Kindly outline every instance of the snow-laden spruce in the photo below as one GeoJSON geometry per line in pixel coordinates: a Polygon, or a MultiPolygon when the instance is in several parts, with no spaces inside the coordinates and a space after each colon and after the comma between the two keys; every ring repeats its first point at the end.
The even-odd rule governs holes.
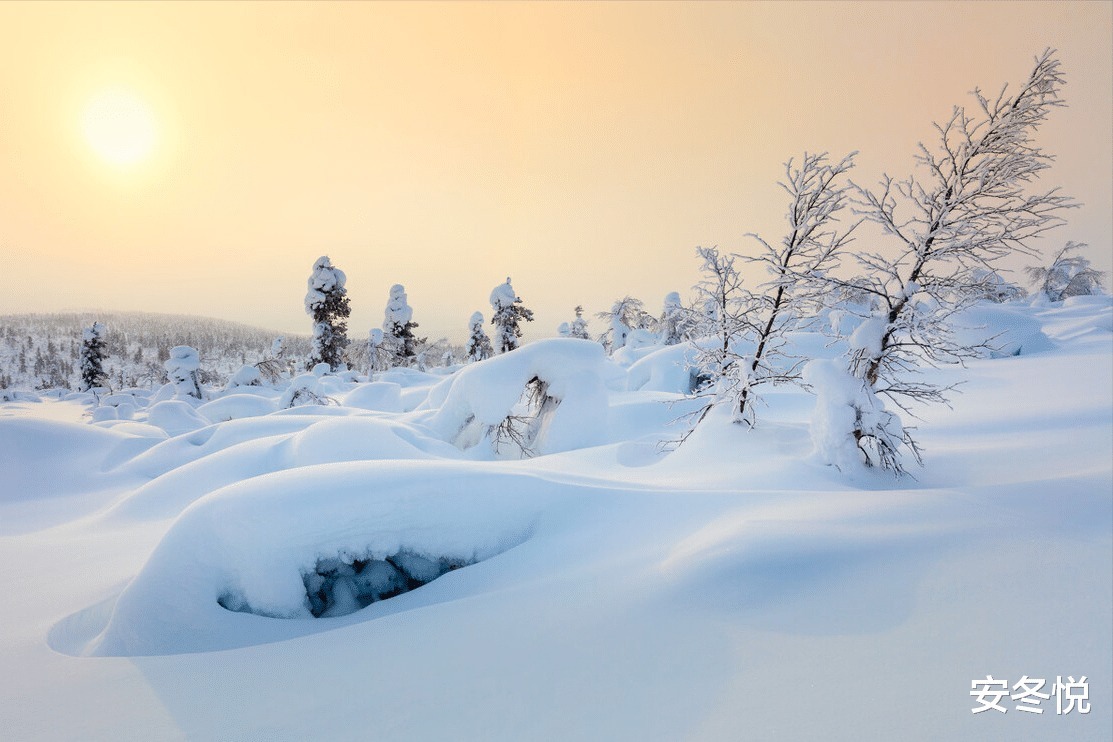
{"type": "Polygon", "coordinates": [[[524,321],[533,321],[533,312],[523,306],[521,298],[516,293],[511,284],[511,280],[508,276],[506,281],[493,289],[490,296],[490,301],[493,311],[491,322],[495,327],[494,348],[499,353],[506,353],[519,347],[522,334],[520,324],[524,321]]]}
{"type": "Polygon", "coordinates": [[[188,346],[177,346],[169,350],[169,358],[163,363],[176,397],[202,399],[201,387],[199,379],[200,361],[197,350],[188,346]]]}
{"type": "Polygon", "coordinates": [[[312,272],[307,282],[308,289],[305,299],[305,311],[313,318],[313,347],[309,362],[310,367],[319,363],[327,363],[332,370],[339,370],[343,362],[343,353],[348,344],[347,331],[347,319],[350,314],[350,304],[345,287],[346,279],[344,272],[332,265],[328,256],[322,256],[315,261],[312,272]]]}
{"type": "Polygon", "coordinates": [[[105,329],[103,323],[95,322],[83,331],[81,351],[81,389],[85,391],[102,386],[107,382],[107,376],[102,366],[107,356],[106,345],[104,335],[105,329]]]}
{"type": "Polygon", "coordinates": [[[671,292],[664,297],[662,315],[658,325],[661,342],[665,345],[674,345],[685,341],[689,339],[688,325],[689,323],[679,292],[671,292]]]}
{"type": "Polygon", "coordinates": [[[425,338],[417,338],[412,330],[420,325],[413,321],[413,310],[408,303],[408,299],[404,286],[400,284],[396,284],[391,287],[384,315],[382,348],[385,349],[390,367],[406,367],[414,365],[418,352],[418,347],[425,342],[425,338]]]}
{"type": "Polygon", "coordinates": [[[588,340],[590,337],[587,327],[588,320],[583,315],[584,310],[582,305],[577,305],[574,309],[574,318],[569,326],[569,336],[572,338],[588,340]]]}
{"type": "Polygon", "coordinates": [[[481,361],[491,357],[494,353],[491,341],[484,329],[484,319],[482,313],[477,311],[471,317],[469,323],[469,334],[465,349],[466,357],[469,362],[481,361]]]}

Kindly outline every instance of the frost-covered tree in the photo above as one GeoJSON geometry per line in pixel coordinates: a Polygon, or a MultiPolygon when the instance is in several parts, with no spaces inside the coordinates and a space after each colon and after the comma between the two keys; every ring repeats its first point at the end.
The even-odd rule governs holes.
{"type": "Polygon", "coordinates": [[[107,356],[104,335],[104,325],[98,321],[83,331],[80,359],[82,390],[87,391],[96,387],[103,386],[107,381],[107,375],[103,367],[103,363],[107,356]]]}
{"type": "Polygon", "coordinates": [[[313,271],[307,282],[308,290],[305,299],[305,311],[314,318],[312,348],[309,363],[310,367],[320,363],[327,363],[332,370],[338,370],[341,366],[344,351],[348,344],[347,331],[347,319],[350,314],[350,304],[345,287],[346,277],[342,271],[334,267],[327,256],[322,256],[313,264],[313,271]]]}
{"type": "Polygon", "coordinates": [[[202,399],[199,376],[200,362],[197,350],[189,346],[177,346],[170,349],[168,358],[164,364],[169,380],[175,387],[176,396],[202,399]]]}
{"type": "Polygon", "coordinates": [[[372,328],[369,332],[367,345],[368,363],[368,373],[371,374],[387,370],[393,365],[393,353],[386,343],[384,332],[379,328],[372,328]]]}
{"type": "Polygon", "coordinates": [[[583,315],[584,310],[581,305],[577,305],[574,310],[575,316],[573,320],[570,324],[570,337],[580,339],[590,339],[589,333],[587,329],[587,321],[583,315]]]}
{"type": "Polygon", "coordinates": [[[771,244],[755,234],[749,235],[763,247],[760,255],[746,260],[753,266],[763,268],[769,280],[754,292],[747,292],[746,331],[753,348],[752,354],[742,363],[729,368],[727,374],[736,393],[734,419],[753,425],[755,388],[765,384],[798,381],[800,359],[787,357],[783,351],[785,333],[806,315],[822,304],[825,293],[822,278],[836,266],[857,224],[842,226],[839,215],[847,204],[850,187],[842,179],[853,166],[854,152],[832,164],[826,154],[805,154],[798,163],[790,159],[785,165],[785,180],[779,184],[789,198],[786,233],[779,243],[771,244]]]}
{"type": "Polygon", "coordinates": [[[465,347],[467,360],[471,362],[481,361],[491,357],[494,353],[490,339],[484,329],[484,319],[482,313],[477,311],[471,317],[469,323],[469,336],[465,347]]]}
{"type": "MultiPolygon", "coordinates": [[[[1064,105],[1059,92],[1065,80],[1053,51],[1039,56],[1029,77],[1013,94],[1006,85],[997,96],[987,97],[975,89],[976,110],[956,106],[947,121],[935,124],[936,140],[931,147],[921,144],[916,158],[923,176],[897,181],[886,175],[874,190],[855,186],[857,213],[881,228],[880,248],[854,256],[865,273],[853,288],[870,293],[875,309],[850,337],[849,380],[837,381],[824,371],[816,409],[839,409],[834,428],[815,438],[820,454],[833,463],[859,457],[868,465],[903,472],[902,451],[921,457],[909,431],[884,407],[883,398],[911,414],[910,403],[944,403],[949,389],[916,377],[921,365],[961,361],[980,352],[957,339],[946,320],[975,300],[985,287],[977,269],[992,269],[1004,257],[1034,253],[1031,240],[1062,223],[1061,211],[1076,204],[1055,190],[1028,192],[1052,159],[1032,141],[1036,131],[1054,108],[1064,105]],[[822,388],[850,400],[833,405],[822,398],[822,388]]],[[[825,282],[837,285],[840,281],[828,275],[825,282]]]]}
{"type": "Polygon", "coordinates": [[[1066,298],[1101,293],[1105,274],[1091,267],[1090,261],[1082,255],[1074,254],[1086,245],[1075,242],[1067,242],[1065,246],[1057,252],[1048,266],[1030,266],[1025,269],[1031,284],[1035,290],[1044,293],[1051,302],[1059,302],[1066,298]]]}
{"type": "Polygon", "coordinates": [[[600,339],[611,353],[625,347],[627,339],[632,331],[638,329],[654,329],[657,320],[647,313],[642,300],[627,296],[615,301],[610,311],[597,313],[599,318],[608,321],[609,327],[603,334],[600,339]]]}
{"type": "Polygon", "coordinates": [[[391,367],[412,366],[415,362],[419,345],[425,344],[426,338],[417,338],[412,330],[420,325],[412,321],[413,310],[408,303],[408,298],[403,285],[397,284],[391,287],[388,302],[385,309],[383,329],[384,335],[382,345],[389,353],[391,367]]]}
{"type": "Polygon", "coordinates": [[[693,424],[689,432],[703,420],[716,405],[733,399],[737,394],[734,381],[729,375],[731,368],[744,361],[738,354],[737,343],[747,328],[746,312],[749,305],[749,297],[743,286],[743,279],[737,266],[738,256],[721,253],[717,247],[696,247],[697,255],[701,261],[701,280],[695,287],[698,300],[704,307],[704,314],[695,333],[703,339],[697,344],[691,371],[699,386],[693,392],[694,396],[703,400],[703,404],[693,415],[693,424]]]}
{"type": "Polygon", "coordinates": [[[519,323],[533,321],[533,312],[523,306],[521,298],[517,296],[508,277],[506,281],[493,289],[490,296],[490,301],[493,311],[491,323],[495,328],[494,346],[498,353],[504,353],[517,349],[520,344],[519,339],[523,336],[519,323]]]}

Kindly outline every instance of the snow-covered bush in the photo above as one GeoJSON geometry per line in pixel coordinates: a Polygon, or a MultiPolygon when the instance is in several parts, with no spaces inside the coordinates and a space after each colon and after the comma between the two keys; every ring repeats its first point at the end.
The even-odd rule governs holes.
{"type": "Polygon", "coordinates": [[[493,311],[491,323],[495,328],[494,348],[499,353],[505,353],[518,348],[522,332],[520,326],[521,321],[533,321],[533,312],[522,305],[522,299],[518,297],[511,284],[511,280],[508,276],[506,281],[493,289],[490,296],[490,301],[493,311]]]}
{"type": "Polygon", "coordinates": [[[596,316],[609,322],[609,327],[600,339],[612,354],[625,346],[629,335],[635,329],[654,329],[657,321],[645,311],[644,304],[641,300],[628,296],[615,301],[609,312],[601,312],[596,316]]]}
{"type": "Polygon", "coordinates": [[[202,399],[199,377],[200,362],[197,350],[188,346],[177,346],[169,350],[169,358],[163,363],[171,384],[174,386],[175,396],[202,399]]]}
{"type": "Polygon", "coordinates": [[[607,395],[603,381],[605,356],[602,346],[590,341],[557,338],[534,342],[513,353],[496,356],[483,363],[464,367],[435,388],[424,406],[435,409],[427,423],[443,439],[466,451],[486,442],[494,454],[525,456],[558,452],[593,445],[603,440],[606,428],[607,395]]]}
{"type": "Polygon", "coordinates": [[[239,387],[262,387],[263,379],[261,371],[256,365],[245,365],[238,370],[229,380],[224,391],[229,392],[239,387]]]}
{"type": "Polygon", "coordinates": [[[1025,269],[1031,283],[1035,289],[1047,296],[1051,302],[1060,302],[1069,297],[1099,294],[1103,292],[1104,273],[1093,268],[1088,259],[1081,255],[1072,254],[1086,246],[1080,243],[1068,242],[1054,257],[1048,266],[1031,266],[1025,269]]]}
{"type": "Polygon", "coordinates": [[[345,287],[346,277],[342,271],[332,265],[328,256],[322,256],[313,264],[313,271],[307,282],[308,289],[305,299],[305,310],[313,319],[313,344],[309,362],[311,366],[324,361],[335,371],[342,366],[344,351],[348,344],[347,331],[347,319],[350,314],[350,304],[345,287]]]}

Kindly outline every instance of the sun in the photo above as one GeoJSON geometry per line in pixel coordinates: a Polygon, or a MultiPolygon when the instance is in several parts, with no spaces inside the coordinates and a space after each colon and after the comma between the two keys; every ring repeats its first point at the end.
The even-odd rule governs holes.
{"type": "Polygon", "coordinates": [[[124,168],[134,166],[148,158],[153,151],[157,142],[157,124],[151,109],[140,99],[126,91],[108,91],[98,95],[85,108],[82,118],[82,127],[85,138],[92,149],[102,160],[114,166],[124,168]]]}

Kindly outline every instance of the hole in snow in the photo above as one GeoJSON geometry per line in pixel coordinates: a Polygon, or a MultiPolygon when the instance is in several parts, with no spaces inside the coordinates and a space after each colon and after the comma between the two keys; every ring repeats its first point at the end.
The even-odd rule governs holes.
{"type": "MultiPolygon", "coordinates": [[[[405,550],[381,559],[343,555],[318,560],[314,570],[301,574],[306,593],[306,607],[314,617],[336,617],[353,613],[375,602],[391,598],[426,584],[446,573],[474,563],[474,561],[444,557],[430,558],[405,550]]],[[[270,615],[253,609],[243,598],[227,592],[217,600],[221,606],[232,611],[270,615]]]]}

